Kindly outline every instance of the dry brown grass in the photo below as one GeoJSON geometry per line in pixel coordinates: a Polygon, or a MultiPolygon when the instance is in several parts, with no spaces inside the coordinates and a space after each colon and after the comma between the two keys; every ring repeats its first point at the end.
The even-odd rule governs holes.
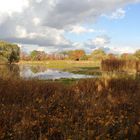
{"type": "Polygon", "coordinates": [[[106,60],[102,60],[101,66],[103,71],[114,71],[129,72],[140,72],[140,61],[136,60],[130,60],[116,59],[104,59],[106,60]]]}
{"type": "Polygon", "coordinates": [[[109,139],[131,139],[129,140],[135,139],[136,140],[140,138],[140,101],[139,103],[140,95],[140,81],[131,79],[112,79],[108,80],[104,79],[93,79],[81,80],[77,83],[73,85],[69,86],[65,86],[59,83],[49,83],[42,81],[35,81],[13,80],[7,79],[9,80],[0,80],[0,139],[7,140],[61,140],[65,139],[74,140],[91,140],[98,139],[96,140],[109,139]]]}

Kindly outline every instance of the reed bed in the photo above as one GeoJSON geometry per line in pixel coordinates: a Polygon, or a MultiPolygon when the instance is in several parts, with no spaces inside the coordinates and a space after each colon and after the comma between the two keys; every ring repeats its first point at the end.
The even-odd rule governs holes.
{"type": "Polygon", "coordinates": [[[49,83],[44,81],[26,80],[28,81],[17,79],[19,80],[15,80],[9,79],[5,80],[1,79],[0,82],[0,139],[5,140],[83,140],[88,140],[117,139],[128,139],[133,140],[131,139],[139,140],[140,136],[140,101],[139,103],[140,95],[140,81],[129,78],[127,79],[89,79],[81,80],[74,84],[69,86],[65,86],[60,83],[49,83]]]}
{"type": "Polygon", "coordinates": [[[101,65],[102,70],[105,71],[111,71],[126,72],[133,72],[137,73],[135,72],[140,72],[140,61],[136,60],[130,60],[116,59],[104,59],[106,60],[102,60],[101,65]]]}

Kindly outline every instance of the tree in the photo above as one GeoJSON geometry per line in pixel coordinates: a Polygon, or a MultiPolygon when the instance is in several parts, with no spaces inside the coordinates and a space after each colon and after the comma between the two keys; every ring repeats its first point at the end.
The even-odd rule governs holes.
{"type": "Polygon", "coordinates": [[[82,59],[81,58],[85,56],[86,55],[84,50],[71,50],[73,51],[69,51],[68,54],[68,55],[70,59],[78,61],[82,59]]]}
{"type": "Polygon", "coordinates": [[[98,60],[104,59],[106,56],[106,55],[105,51],[101,49],[96,49],[98,50],[94,50],[91,55],[92,58],[98,60]]]}
{"type": "Polygon", "coordinates": [[[31,59],[34,60],[40,61],[41,60],[45,60],[47,58],[47,54],[43,51],[41,51],[33,50],[30,54],[31,59]]]}
{"type": "Polygon", "coordinates": [[[31,59],[33,60],[37,60],[38,58],[38,51],[37,50],[33,50],[30,54],[31,59]]]}
{"type": "Polygon", "coordinates": [[[81,57],[80,60],[88,60],[89,58],[89,56],[87,55],[85,55],[81,57]]]}
{"type": "Polygon", "coordinates": [[[134,53],[134,57],[135,55],[140,61],[140,49],[138,50],[134,53]]]}
{"type": "Polygon", "coordinates": [[[21,51],[20,54],[20,60],[27,61],[31,60],[30,59],[30,57],[28,53],[23,51],[21,51]]]}
{"type": "Polygon", "coordinates": [[[127,53],[123,53],[121,56],[121,59],[130,60],[135,60],[136,58],[137,57],[132,54],[127,53]]]}
{"type": "Polygon", "coordinates": [[[19,49],[18,45],[5,42],[1,41],[0,44],[0,56],[4,58],[6,60],[8,60],[6,61],[10,64],[16,62],[18,62],[20,58],[20,47],[19,49]]]}
{"type": "Polygon", "coordinates": [[[111,53],[110,52],[107,56],[107,58],[112,59],[116,59],[116,58],[115,54],[111,53]]]}

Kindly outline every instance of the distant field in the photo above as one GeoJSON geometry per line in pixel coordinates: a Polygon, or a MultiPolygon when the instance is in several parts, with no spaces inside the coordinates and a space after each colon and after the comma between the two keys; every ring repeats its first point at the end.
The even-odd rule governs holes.
{"type": "Polygon", "coordinates": [[[100,61],[79,61],[63,60],[50,60],[48,61],[20,61],[19,64],[26,64],[39,65],[37,64],[45,65],[50,68],[66,69],[69,68],[84,67],[100,67],[100,61]]]}

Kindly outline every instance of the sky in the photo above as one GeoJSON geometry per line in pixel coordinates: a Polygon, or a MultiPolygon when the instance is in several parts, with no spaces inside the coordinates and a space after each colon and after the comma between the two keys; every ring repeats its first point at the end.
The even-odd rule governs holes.
{"type": "Polygon", "coordinates": [[[140,0],[0,0],[0,40],[8,41],[13,43],[17,43],[23,51],[27,51],[28,52],[34,50],[34,49],[44,51],[48,53],[57,52],[75,49],[84,49],[87,53],[91,53],[95,49],[101,48],[108,53],[132,53],[139,49],[140,49],[140,0]]]}

